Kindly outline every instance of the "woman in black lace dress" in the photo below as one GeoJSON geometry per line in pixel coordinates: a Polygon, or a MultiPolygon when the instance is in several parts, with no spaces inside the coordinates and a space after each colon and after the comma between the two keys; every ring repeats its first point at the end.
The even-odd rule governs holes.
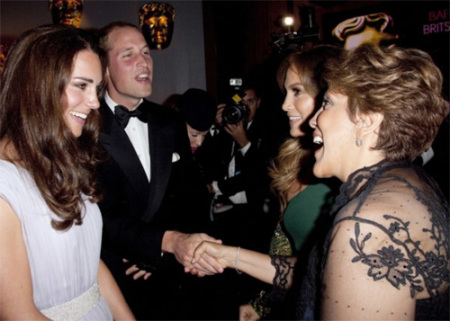
{"type": "MultiPolygon", "coordinates": [[[[308,272],[301,282],[293,277],[293,262],[290,257],[272,256],[270,261],[277,272],[272,282],[281,290],[291,287],[291,283],[301,283],[296,316],[302,320],[449,320],[449,212],[446,200],[433,180],[413,164],[413,160],[430,146],[444,118],[448,115],[450,105],[441,97],[442,75],[427,53],[414,49],[382,48],[371,45],[363,45],[344,54],[342,58],[329,65],[324,76],[329,86],[323,105],[309,123],[314,129],[314,142],[320,146],[315,153],[314,174],[318,177],[338,177],[343,183],[333,211],[334,221],[325,241],[318,240],[309,258],[299,256],[298,261],[308,262],[308,272]]],[[[228,247],[203,244],[200,248],[218,259],[224,267],[233,267],[257,275],[263,275],[265,270],[239,257],[245,250],[235,252],[228,247]]]]}
{"type": "Polygon", "coordinates": [[[438,187],[422,170],[413,166],[412,161],[430,146],[444,118],[448,115],[449,105],[441,96],[442,75],[427,53],[415,49],[383,48],[370,45],[364,45],[344,54],[341,60],[329,65],[324,75],[329,86],[323,105],[309,123],[314,129],[314,141],[319,147],[315,153],[314,174],[318,177],[338,177],[343,183],[334,207],[335,219],[324,246],[313,253],[310,263],[310,278],[303,286],[298,308],[298,318],[356,320],[370,319],[385,320],[449,320],[449,216],[448,205],[438,187]]]}

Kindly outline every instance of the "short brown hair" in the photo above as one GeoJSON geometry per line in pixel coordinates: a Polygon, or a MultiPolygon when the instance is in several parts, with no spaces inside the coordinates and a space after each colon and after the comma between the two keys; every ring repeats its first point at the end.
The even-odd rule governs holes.
{"type": "Polygon", "coordinates": [[[109,34],[116,29],[127,28],[133,28],[141,32],[141,30],[135,25],[131,23],[123,21],[114,21],[105,26],[100,29],[98,34],[99,38],[99,46],[102,51],[102,55],[107,55],[107,52],[111,49],[108,40],[109,34]]]}
{"type": "Polygon", "coordinates": [[[385,115],[380,127],[378,143],[372,148],[385,151],[387,161],[412,161],[430,146],[443,120],[449,112],[449,106],[442,96],[442,86],[443,78],[439,69],[434,63],[430,55],[423,51],[416,49],[408,49],[396,47],[381,47],[370,44],[365,44],[343,54],[339,61],[331,61],[327,66],[324,77],[329,87],[329,91],[343,94],[348,96],[348,107],[350,116],[353,120],[358,112],[365,113],[378,112],[385,115]]]}

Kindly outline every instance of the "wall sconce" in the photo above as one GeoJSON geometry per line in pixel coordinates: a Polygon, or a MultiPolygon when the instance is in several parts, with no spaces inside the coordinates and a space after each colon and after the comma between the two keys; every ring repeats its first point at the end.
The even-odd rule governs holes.
{"type": "Polygon", "coordinates": [[[138,13],[141,29],[150,49],[161,50],[167,48],[170,44],[172,37],[174,27],[175,9],[170,4],[154,2],[142,5],[138,13]]]}
{"type": "Polygon", "coordinates": [[[301,15],[301,26],[298,31],[293,31],[293,27],[295,23],[294,15],[288,14],[281,18],[281,23],[283,27],[287,32],[275,35],[272,40],[271,45],[277,52],[280,57],[282,57],[290,53],[290,52],[302,50],[313,45],[318,39],[318,28],[315,19],[315,12],[313,7],[301,6],[299,11],[301,15]]]}
{"type": "Polygon", "coordinates": [[[84,0],[49,0],[48,5],[51,12],[53,24],[57,24],[73,26],[79,28],[81,24],[82,16],[83,12],[84,0]]]}
{"type": "Polygon", "coordinates": [[[292,32],[292,31],[294,24],[295,20],[293,16],[291,15],[287,15],[282,18],[282,25],[286,28],[288,33],[292,32]]]}

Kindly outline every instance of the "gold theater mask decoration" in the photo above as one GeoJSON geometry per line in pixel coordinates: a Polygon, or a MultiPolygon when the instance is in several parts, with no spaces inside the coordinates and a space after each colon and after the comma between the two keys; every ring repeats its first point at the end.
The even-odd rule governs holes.
{"type": "Polygon", "coordinates": [[[164,3],[157,3],[155,2],[142,5],[138,14],[139,15],[140,27],[147,42],[151,50],[152,49],[161,50],[167,48],[170,44],[174,28],[175,10],[170,4],[164,3]]]}
{"type": "Polygon", "coordinates": [[[1,84],[1,80],[5,65],[6,61],[6,50],[4,45],[0,44],[0,86],[1,84]]]}
{"type": "Polygon", "coordinates": [[[354,17],[341,22],[332,30],[332,35],[344,43],[344,48],[347,50],[352,49],[364,43],[373,43],[377,45],[383,44],[388,45],[393,43],[398,39],[398,35],[391,34],[386,30],[388,27],[393,26],[393,21],[392,17],[384,13],[375,13],[366,15],[354,17]]]}
{"type": "Polygon", "coordinates": [[[56,24],[66,25],[73,26],[79,28],[81,24],[83,9],[84,0],[49,0],[49,9],[51,12],[53,23],[56,24]]]}

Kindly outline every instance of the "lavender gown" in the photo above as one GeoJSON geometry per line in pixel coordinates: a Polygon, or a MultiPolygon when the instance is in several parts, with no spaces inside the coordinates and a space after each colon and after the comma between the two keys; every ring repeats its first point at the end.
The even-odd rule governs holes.
{"type": "MultiPolygon", "coordinates": [[[[97,276],[100,254],[102,231],[102,217],[96,204],[92,204],[85,198],[84,202],[86,210],[82,225],[75,225],[67,231],[56,231],[51,226],[51,216],[54,215],[46,204],[29,172],[4,160],[0,160],[0,197],[8,202],[20,220],[23,238],[26,248],[31,272],[34,302],[37,308],[48,316],[58,319],[57,317],[44,311],[72,300],[78,297],[93,287],[97,282],[97,276]]],[[[105,300],[97,293],[94,298],[90,297],[84,304],[73,307],[64,314],[59,314],[59,319],[70,320],[112,320],[112,316],[105,300]]]]}

